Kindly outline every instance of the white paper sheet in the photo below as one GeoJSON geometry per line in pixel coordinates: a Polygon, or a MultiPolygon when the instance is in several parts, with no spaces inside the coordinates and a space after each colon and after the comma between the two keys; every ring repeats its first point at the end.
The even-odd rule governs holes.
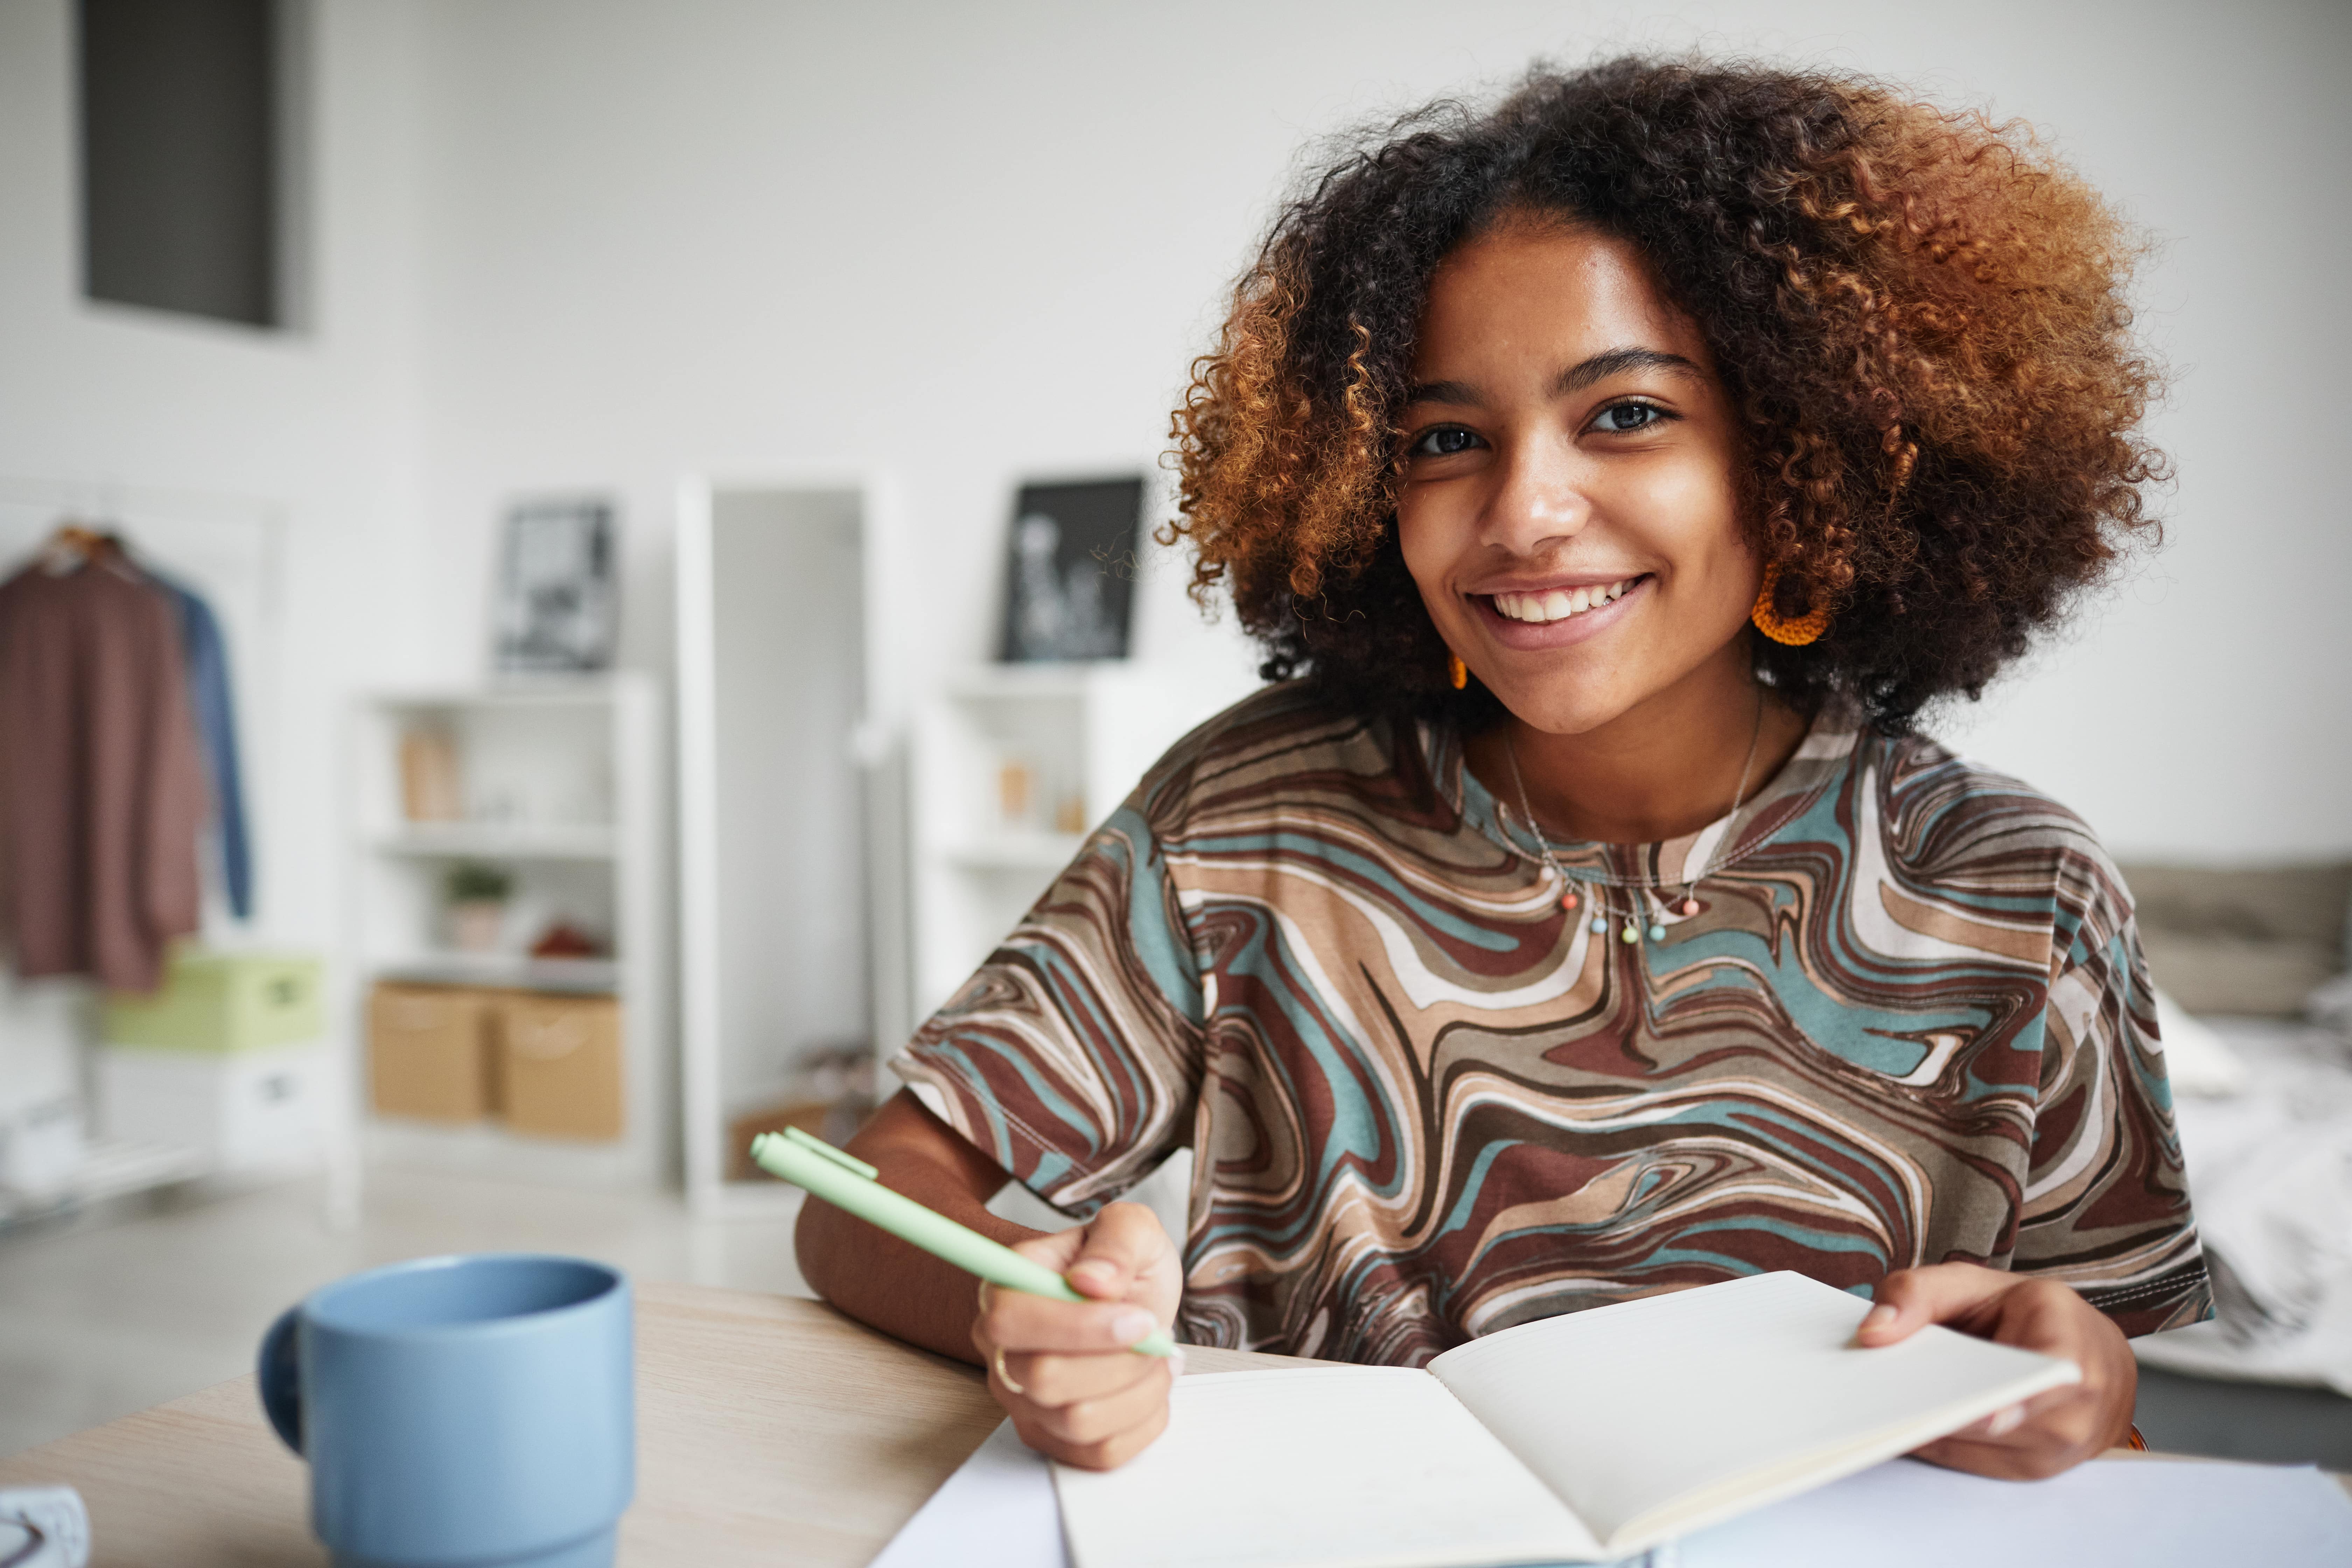
{"type": "Polygon", "coordinates": [[[1645,1544],[1878,1463],[2036,1392],[2079,1377],[2074,1364],[1931,1327],[1893,1346],[1859,1350],[1851,1342],[1869,1302],[1795,1273],[1777,1272],[1537,1321],[1465,1344],[1435,1359],[1431,1370],[1602,1539],[1613,1544],[1645,1544]]]}
{"type": "MultiPolygon", "coordinates": [[[[1663,1568],[2214,1568],[2242,1563],[2271,1568],[2341,1568],[2352,1560],[2352,1505],[2334,1481],[2310,1469],[2151,1460],[2095,1462],[2048,1481],[2022,1483],[1987,1480],[1900,1459],[1695,1535],[1649,1556],[1663,1568]]],[[[996,1431],[887,1547],[873,1568],[1067,1568],[1049,1465],[1020,1443],[1008,1421],[996,1431]]]]}
{"type": "Polygon", "coordinates": [[[1287,1568],[1303,1562],[1386,1568],[1593,1559],[1602,1555],[1585,1528],[1436,1381],[1420,1371],[1384,1367],[1319,1367],[1187,1376],[1175,1386],[1168,1431],[1139,1457],[1110,1473],[1056,1467],[1055,1479],[1074,1562],[1081,1568],[1171,1568],[1205,1563],[1237,1568],[1287,1568]]]}
{"type": "Polygon", "coordinates": [[[1678,1544],[1679,1568],[2224,1568],[2242,1563],[2271,1568],[2343,1568],[2352,1562],[2352,1502],[2332,1479],[2310,1468],[2120,1458],[2086,1464],[2049,1480],[2025,1483],[1985,1479],[1909,1460],[1897,1460],[1688,1537],[1678,1544]]]}
{"type": "Polygon", "coordinates": [[[1068,1568],[1048,1461],[1024,1446],[1008,1419],[1001,1425],[877,1555],[871,1568],[1068,1568]]]}

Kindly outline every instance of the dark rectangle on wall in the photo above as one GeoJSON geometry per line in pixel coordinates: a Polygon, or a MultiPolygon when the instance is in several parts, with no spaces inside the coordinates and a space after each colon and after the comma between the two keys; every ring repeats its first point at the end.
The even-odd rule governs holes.
{"type": "Polygon", "coordinates": [[[279,325],[278,21],[275,0],[79,0],[84,291],[89,298],[261,326],[279,325]]]}
{"type": "Polygon", "coordinates": [[[1017,495],[1009,551],[1000,657],[1005,662],[1048,662],[1128,658],[1133,584],[1139,570],[1145,479],[1122,477],[1099,480],[1023,485],[1017,495]]]}

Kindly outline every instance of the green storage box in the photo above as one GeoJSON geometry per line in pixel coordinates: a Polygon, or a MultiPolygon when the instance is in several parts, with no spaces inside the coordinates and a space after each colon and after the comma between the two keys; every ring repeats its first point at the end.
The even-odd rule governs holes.
{"type": "Polygon", "coordinates": [[[219,952],[186,947],[173,952],[163,984],[151,995],[110,992],[102,1007],[102,1039],[109,1044],[168,1047],[214,1053],[227,1053],[309,1041],[323,1033],[320,960],[310,955],[254,952],[219,952]]]}

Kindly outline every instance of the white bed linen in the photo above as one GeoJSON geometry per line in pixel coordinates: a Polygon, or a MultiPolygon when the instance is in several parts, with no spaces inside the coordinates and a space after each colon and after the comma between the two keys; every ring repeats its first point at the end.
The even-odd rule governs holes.
{"type": "Polygon", "coordinates": [[[2243,1089],[2227,1096],[2176,1095],[2175,1107],[2200,1237],[2215,1276],[2217,1321],[2133,1342],[2140,1360],[2148,1364],[2210,1377],[2324,1385],[2352,1395],[2352,1050],[2336,1032],[2273,1020],[2208,1018],[2245,1069],[2243,1089]]]}

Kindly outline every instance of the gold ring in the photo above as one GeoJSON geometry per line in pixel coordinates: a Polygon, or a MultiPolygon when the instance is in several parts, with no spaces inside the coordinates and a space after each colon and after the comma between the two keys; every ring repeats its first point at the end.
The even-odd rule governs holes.
{"type": "Polygon", "coordinates": [[[1003,1386],[1011,1393],[1017,1396],[1025,1394],[1025,1386],[1014,1381],[1010,1375],[1006,1368],[1002,1347],[994,1347],[992,1351],[991,1362],[992,1369],[1003,1386]]]}

